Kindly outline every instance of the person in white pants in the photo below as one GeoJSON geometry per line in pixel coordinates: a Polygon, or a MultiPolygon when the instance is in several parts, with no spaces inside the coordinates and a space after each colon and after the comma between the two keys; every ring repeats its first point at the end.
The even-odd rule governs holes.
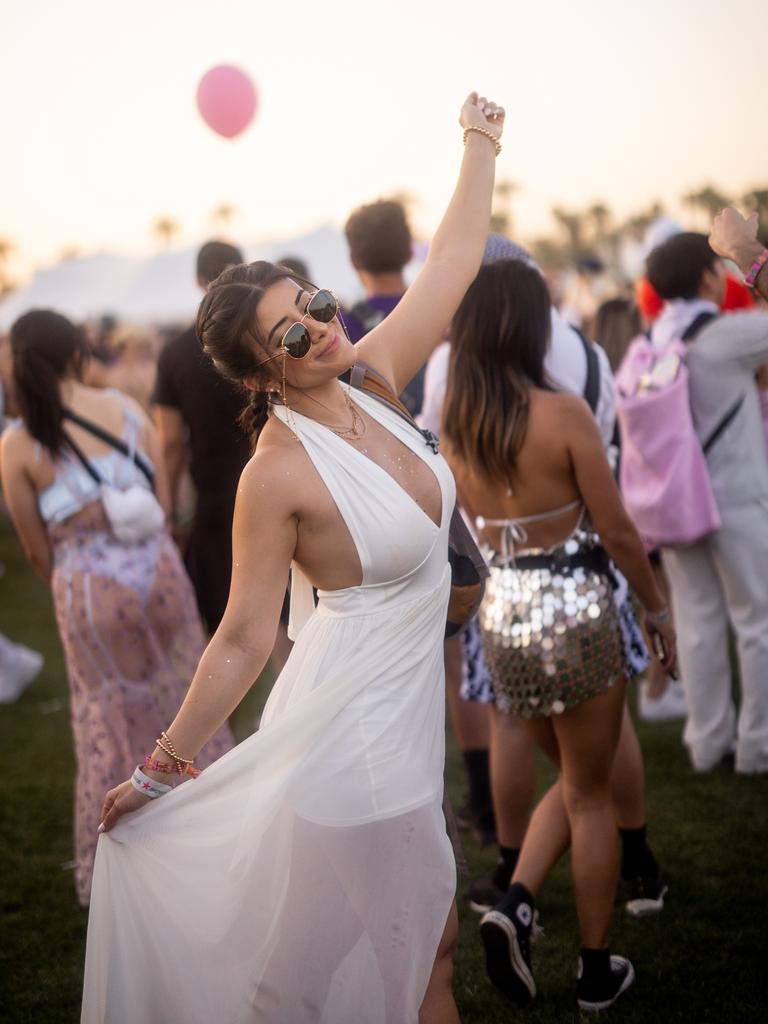
{"type": "MultiPolygon", "coordinates": [[[[689,710],[684,736],[695,771],[708,772],[735,749],[735,771],[746,774],[768,772],[768,462],[755,378],[757,368],[768,361],[768,314],[749,312],[715,316],[691,340],[686,359],[693,424],[702,443],[728,422],[707,454],[709,473],[722,524],[718,530],[693,546],[663,549],[663,561],[671,583],[680,662],[689,710]],[[737,717],[733,699],[728,642],[729,621],[735,633],[741,683],[741,705],[737,717]]],[[[680,337],[701,312],[718,313],[725,281],[724,267],[703,234],[683,233],[668,240],[648,256],[648,277],[666,304],[650,335],[653,343],[661,348],[680,337]]]]}

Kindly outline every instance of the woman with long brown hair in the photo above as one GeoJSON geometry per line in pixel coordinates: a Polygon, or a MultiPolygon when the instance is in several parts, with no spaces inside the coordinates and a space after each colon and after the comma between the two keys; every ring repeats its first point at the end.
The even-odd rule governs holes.
{"type": "Polygon", "coordinates": [[[240,480],[234,516],[232,586],[224,616],[198,666],[187,698],[152,752],[147,769],[107,794],[95,875],[85,976],[83,1020],[240,1024],[243,1020],[305,1024],[451,1024],[459,1020],[451,991],[452,951],[456,936],[455,863],[441,808],[444,743],[443,639],[450,588],[448,529],[455,493],[450,471],[433,446],[392,409],[337,379],[358,360],[366,362],[396,395],[429,357],[479,266],[488,225],[503,110],[472,93],[460,112],[466,145],[459,180],[420,275],[391,315],[354,347],[345,336],[335,296],[268,262],[230,268],[213,282],[198,311],[198,337],[220,370],[249,388],[257,447],[240,480]],[[174,770],[189,771],[200,745],[241,699],[271,653],[289,571],[293,649],[267,703],[259,731],[189,785],[167,792],[174,770]]]}
{"type": "Polygon", "coordinates": [[[492,570],[479,618],[484,651],[493,679],[497,706],[523,719],[534,740],[559,767],[560,776],[533,813],[507,896],[480,923],[490,978],[511,1000],[526,1002],[535,995],[529,947],[536,895],[553,864],[570,844],[581,939],[578,1003],[582,1010],[601,1010],[633,982],[634,972],[626,958],[609,956],[607,934],[618,881],[618,838],[611,794],[611,772],[620,729],[628,673],[611,583],[609,557],[628,578],[645,609],[647,626],[664,648],[667,665],[674,660],[674,635],[640,540],[621,503],[594,418],[583,399],[555,391],[543,368],[551,327],[549,294],[539,271],[518,261],[503,261],[482,267],[453,319],[451,360],[442,434],[463,505],[475,522],[492,570]]]}
{"type": "MultiPolygon", "coordinates": [[[[137,402],[117,390],[89,387],[83,380],[88,357],[82,332],[65,317],[50,310],[31,310],[14,322],[10,334],[14,390],[22,420],[3,434],[0,457],[4,495],[26,556],[51,589],[67,670],[76,765],[74,831],[75,888],[80,904],[88,905],[103,791],[117,784],[135,764],[135,748],[152,742],[186,692],[189,678],[204,647],[204,636],[190,583],[163,519],[168,509],[168,492],[161,452],[151,421],[137,402]],[[153,484],[158,501],[148,503],[156,518],[140,539],[120,540],[112,526],[102,497],[107,487],[123,506],[148,499],[153,484]]],[[[224,723],[202,754],[206,765],[234,745],[224,723]]]]}

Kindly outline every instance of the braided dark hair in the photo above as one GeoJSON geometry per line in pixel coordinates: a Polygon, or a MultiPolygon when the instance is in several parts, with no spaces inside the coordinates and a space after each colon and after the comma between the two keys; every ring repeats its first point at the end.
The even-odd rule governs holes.
{"type": "Polygon", "coordinates": [[[13,361],[13,378],[20,412],[27,431],[55,456],[64,444],[62,429],[62,405],[59,387],[62,378],[73,369],[78,373],[87,359],[87,346],[82,332],[67,318],[51,310],[38,309],[29,311],[17,319],[11,327],[10,338],[13,361]]]}
{"type": "Polygon", "coordinates": [[[258,365],[264,355],[272,354],[260,334],[256,318],[256,309],[266,289],[279,281],[291,279],[310,290],[315,286],[286,267],[265,261],[229,267],[215,279],[200,304],[196,325],[197,336],[218,371],[224,376],[242,385],[249,397],[239,423],[251,437],[253,449],[268,418],[268,401],[264,387],[246,388],[244,381],[251,377],[265,382],[275,373],[271,368],[258,365]]]}

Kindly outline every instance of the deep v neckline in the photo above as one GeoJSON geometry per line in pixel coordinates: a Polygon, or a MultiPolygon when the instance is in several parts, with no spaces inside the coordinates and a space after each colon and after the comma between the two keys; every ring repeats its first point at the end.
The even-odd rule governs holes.
{"type": "Polygon", "coordinates": [[[347,388],[347,393],[359,412],[366,414],[394,438],[395,442],[416,458],[420,463],[426,467],[436,483],[440,499],[439,522],[436,522],[407,489],[386,469],[379,463],[343,438],[337,438],[368,463],[372,465],[391,482],[422,515],[433,528],[438,531],[443,527],[445,499],[441,480],[438,474],[425,457],[409,445],[371,410],[361,405],[355,401],[356,396],[352,394],[352,388],[347,388]]]}
{"type": "MultiPolygon", "coordinates": [[[[342,385],[359,412],[367,415],[386,431],[400,445],[426,467],[436,482],[440,498],[439,522],[436,522],[407,489],[386,469],[382,465],[340,436],[330,427],[301,413],[297,413],[302,418],[324,429],[342,445],[353,452],[387,479],[399,492],[403,494],[408,502],[419,511],[429,525],[436,531],[441,530],[445,520],[445,495],[442,482],[439,474],[419,451],[409,445],[385,422],[377,416],[377,412],[385,413],[385,409],[368,408],[356,401],[357,395],[353,394],[354,389],[342,385]]],[[[418,429],[414,426],[414,432],[418,429]]]]}

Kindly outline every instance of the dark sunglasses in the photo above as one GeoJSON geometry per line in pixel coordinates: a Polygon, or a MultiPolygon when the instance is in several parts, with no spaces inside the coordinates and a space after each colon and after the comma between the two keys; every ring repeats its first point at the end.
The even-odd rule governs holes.
{"type": "Polygon", "coordinates": [[[320,323],[328,323],[338,314],[340,306],[337,297],[329,290],[322,289],[313,294],[308,301],[302,319],[290,325],[282,337],[279,348],[276,353],[258,364],[260,366],[282,355],[286,354],[294,359],[300,359],[306,356],[311,346],[311,338],[302,321],[308,316],[320,323]]]}

